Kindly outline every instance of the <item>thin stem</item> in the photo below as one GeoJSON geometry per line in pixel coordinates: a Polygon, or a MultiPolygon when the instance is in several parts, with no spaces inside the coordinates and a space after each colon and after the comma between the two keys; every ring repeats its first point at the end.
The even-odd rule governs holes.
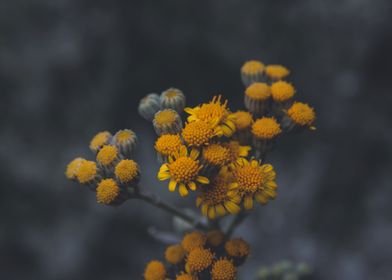
{"type": "Polygon", "coordinates": [[[194,227],[202,230],[206,230],[207,226],[197,221],[193,218],[182,211],[162,201],[161,198],[156,195],[148,193],[143,193],[137,192],[129,197],[134,198],[142,200],[175,216],[180,218],[194,226],[194,227]]]}
{"type": "Polygon", "coordinates": [[[248,217],[248,213],[243,211],[236,215],[236,216],[232,221],[227,230],[227,234],[226,232],[227,238],[230,238],[233,233],[238,226],[248,217]]]}

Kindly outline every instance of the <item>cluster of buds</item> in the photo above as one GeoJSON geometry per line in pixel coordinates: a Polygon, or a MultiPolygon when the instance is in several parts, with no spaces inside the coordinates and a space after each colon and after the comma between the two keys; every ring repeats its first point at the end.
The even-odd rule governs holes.
{"type": "Polygon", "coordinates": [[[96,192],[96,198],[98,203],[114,206],[119,205],[128,199],[130,193],[137,191],[140,175],[139,166],[135,161],[131,159],[137,143],[137,139],[136,134],[131,130],[125,129],[119,131],[113,135],[107,131],[100,132],[94,136],[90,143],[90,149],[95,156],[95,160],[87,160],[80,157],[76,158],[68,164],[65,174],[68,179],[89,187],[92,191],[96,192]]]}
{"type": "Polygon", "coordinates": [[[144,276],[144,280],[201,280],[205,279],[220,280],[232,280],[237,279],[237,268],[243,264],[249,255],[250,248],[247,242],[240,238],[228,239],[222,231],[218,230],[212,230],[205,234],[196,231],[185,234],[181,242],[167,247],[164,254],[165,262],[154,260],[148,263],[145,269],[144,276]]]}

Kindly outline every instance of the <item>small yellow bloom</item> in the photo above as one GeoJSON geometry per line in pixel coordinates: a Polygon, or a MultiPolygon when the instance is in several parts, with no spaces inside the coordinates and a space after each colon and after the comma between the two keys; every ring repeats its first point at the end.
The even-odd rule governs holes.
{"type": "Polygon", "coordinates": [[[263,63],[259,61],[255,60],[251,60],[246,62],[245,62],[241,68],[241,73],[248,75],[253,75],[258,73],[262,73],[264,71],[265,67],[263,63]]]}
{"type": "Polygon", "coordinates": [[[221,258],[214,263],[212,267],[211,274],[211,279],[214,280],[235,280],[237,276],[237,269],[231,260],[230,260],[226,258],[221,258]]]}
{"type": "Polygon", "coordinates": [[[233,172],[234,182],[230,185],[230,189],[234,192],[238,192],[243,199],[245,209],[249,209],[253,208],[253,199],[262,204],[266,204],[268,200],[276,197],[276,191],[277,185],[274,180],[275,180],[276,174],[271,164],[265,164],[261,165],[259,161],[255,160],[249,161],[245,159],[239,159],[233,172]]]}
{"type": "Polygon", "coordinates": [[[198,174],[202,167],[197,159],[200,153],[196,150],[192,150],[188,156],[188,150],[184,147],[172,157],[169,157],[169,162],[162,165],[158,174],[158,179],[162,181],[170,178],[169,189],[172,193],[176,190],[177,184],[179,187],[179,192],[181,196],[185,196],[189,193],[188,189],[194,191],[198,188],[196,183],[203,184],[209,184],[209,179],[198,174]]]}
{"type": "Polygon", "coordinates": [[[108,166],[114,163],[118,158],[118,150],[115,146],[111,145],[105,145],[100,150],[97,155],[97,162],[98,162],[104,166],[108,166]]]}
{"type": "Polygon", "coordinates": [[[166,278],[167,272],[165,267],[163,263],[159,262],[160,261],[153,260],[147,264],[146,269],[145,267],[144,278],[146,280],[165,280],[166,278]]]}
{"type": "Polygon", "coordinates": [[[184,259],[186,252],[183,247],[179,244],[175,244],[177,245],[172,245],[168,247],[167,248],[165,252],[165,260],[171,264],[175,264],[174,265],[179,263],[184,259]]]}
{"type": "Polygon", "coordinates": [[[230,152],[229,148],[217,143],[218,144],[212,144],[205,147],[203,149],[202,156],[203,154],[203,159],[209,164],[220,167],[228,163],[230,159],[230,152]]]}
{"type": "Polygon", "coordinates": [[[267,66],[266,67],[266,73],[268,77],[275,80],[279,80],[284,78],[290,74],[290,72],[285,66],[281,65],[269,65],[267,66]]]}
{"type": "Polygon", "coordinates": [[[72,180],[76,179],[76,175],[81,165],[85,160],[85,159],[78,157],[73,160],[68,164],[66,169],[65,174],[67,178],[68,179],[72,180]]]}
{"type": "Polygon", "coordinates": [[[181,274],[176,276],[176,280],[198,280],[197,276],[193,276],[190,274],[189,274],[182,272],[181,274]]]}
{"type": "Polygon", "coordinates": [[[179,134],[182,128],[182,122],[181,118],[177,112],[175,110],[171,109],[166,109],[157,112],[153,120],[154,129],[158,135],[167,134],[179,134]]]}
{"type": "Polygon", "coordinates": [[[138,179],[140,173],[138,164],[134,161],[129,159],[124,159],[126,160],[121,160],[116,166],[114,172],[119,181],[123,183],[128,183],[138,179]]]}
{"type": "Polygon", "coordinates": [[[90,148],[93,152],[97,152],[101,147],[109,143],[112,137],[111,133],[107,131],[102,131],[104,132],[100,132],[94,136],[90,143],[90,148]]]}
{"type": "Polygon", "coordinates": [[[187,271],[191,273],[199,273],[207,269],[212,263],[214,258],[214,254],[208,249],[205,249],[201,247],[197,247],[191,251],[190,252],[187,257],[186,264],[187,271]]]}
{"type": "Polygon", "coordinates": [[[204,145],[208,145],[213,138],[217,136],[222,136],[222,132],[218,129],[212,125],[204,121],[197,121],[191,122],[186,124],[184,130],[183,128],[182,134],[184,141],[190,146],[199,147],[204,145]]]}
{"type": "Polygon", "coordinates": [[[185,111],[191,115],[187,118],[189,123],[200,120],[212,124],[212,128],[217,128],[224,136],[229,137],[235,132],[235,126],[234,122],[235,116],[231,113],[227,107],[227,100],[222,103],[221,100],[221,95],[215,97],[208,103],[203,104],[194,108],[185,108],[185,111]]]}
{"type": "Polygon", "coordinates": [[[98,203],[106,204],[108,205],[114,202],[118,197],[120,193],[120,189],[117,184],[113,179],[104,179],[99,183],[97,188],[96,191],[96,198],[98,203]]]}
{"type": "Polygon", "coordinates": [[[249,112],[245,111],[238,111],[234,113],[235,117],[235,120],[234,120],[236,127],[237,131],[241,131],[247,129],[251,126],[253,122],[253,118],[251,114],[249,112]]]}
{"type": "Polygon", "coordinates": [[[273,100],[277,102],[284,102],[291,99],[294,95],[295,93],[295,89],[292,84],[289,83],[284,81],[276,81],[278,82],[274,82],[271,86],[271,92],[273,100]]]}
{"type": "Polygon", "coordinates": [[[205,245],[207,237],[206,236],[206,235],[200,232],[196,231],[193,232],[185,234],[181,243],[181,244],[185,251],[189,253],[189,252],[198,247],[202,247],[205,245]]]}
{"type": "Polygon", "coordinates": [[[263,139],[267,140],[272,139],[279,135],[282,132],[279,123],[273,118],[264,117],[255,121],[255,122],[252,126],[252,134],[258,139],[263,139]]]}
{"type": "Polygon", "coordinates": [[[227,253],[230,257],[238,257],[236,258],[246,257],[248,256],[250,252],[250,248],[248,243],[244,240],[240,238],[235,238],[237,239],[232,239],[226,242],[225,245],[225,249],[227,253]]]}
{"type": "Polygon", "coordinates": [[[271,91],[269,86],[267,85],[269,84],[258,82],[260,83],[254,83],[247,88],[245,92],[245,95],[251,99],[253,100],[257,100],[264,101],[268,99],[271,95],[271,91]]]}
{"type": "Polygon", "coordinates": [[[92,182],[96,178],[98,173],[98,169],[96,163],[92,161],[88,161],[86,160],[82,162],[81,161],[79,168],[76,173],[76,176],[78,180],[81,184],[84,184],[92,182]]]}
{"type": "Polygon", "coordinates": [[[299,102],[295,102],[287,111],[288,116],[297,124],[301,126],[311,126],[314,122],[316,117],[314,109],[307,104],[299,102]]]}
{"type": "Polygon", "coordinates": [[[155,143],[155,150],[163,156],[167,157],[173,155],[177,152],[184,146],[181,140],[181,139],[180,135],[176,134],[173,135],[169,134],[164,134],[159,137],[155,143]]]}

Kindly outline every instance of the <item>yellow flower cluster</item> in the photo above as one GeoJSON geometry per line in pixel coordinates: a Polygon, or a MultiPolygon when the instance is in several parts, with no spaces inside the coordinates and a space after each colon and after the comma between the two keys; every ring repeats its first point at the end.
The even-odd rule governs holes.
{"type": "Polygon", "coordinates": [[[224,233],[219,230],[212,230],[205,234],[196,231],[185,234],[181,243],[168,246],[164,252],[165,262],[154,260],[150,261],[145,268],[144,275],[144,280],[197,280],[201,279],[224,280],[232,280],[237,279],[237,268],[242,265],[250,254],[250,248],[247,242],[240,238],[232,239],[227,239],[224,233]]]}
{"type": "Polygon", "coordinates": [[[130,158],[133,151],[136,145],[137,138],[133,131],[127,129],[118,131],[114,136],[109,132],[105,131],[99,133],[94,136],[90,143],[90,149],[95,153],[96,161],[87,160],[79,157],[70,162],[67,167],[65,173],[66,177],[81,184],[89,186],[92,191],[96,192],[96,199],[98,203],[109,205],[119,205],[127,199],[128,195],[128,188],[136,188],[140,177],[139,167],[137,163],[130,158]]]}

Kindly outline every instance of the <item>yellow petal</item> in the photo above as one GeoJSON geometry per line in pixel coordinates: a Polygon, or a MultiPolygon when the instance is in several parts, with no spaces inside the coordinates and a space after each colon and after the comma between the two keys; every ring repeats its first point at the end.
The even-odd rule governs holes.
{"type": "Polygon", "coordinates": [[[230,201],[226,201],[224,204],[225,208],[227,209],[229,213],[233,214],[237,214],[240,210],[240,207],[236,204],[230,201]]]}
{"type": "Polygon", "coordinates": [[[186,147],[185,146],[181,146],[179,153],[180,156],[183,157],[187,156],[187,154],[188,152],[186,147]]]}
{"type": "Polygon", "coordinates": [[[225,125],[222,125],[221,128],[224,136],[229,137],[234,133],[234,130],[230,129],[231,128],[225,125]]]}
{"type": "Polygon", "coordinates": [[[208,178],[203,176],[198,176],[197,179],[198,182],[202,184],[209,184],[210,182],[208,178]]]}
{"type": "Polygon", "coordinates": [[[242,199],[240,195],[235,195],[237,196],[232,197],[230,200],[235,203],[238,204],[240,203],[241,199],[242,199]]]}
{"type": "Polygon", "coordinates": [[[200,152],[198,150],[194,149],[192,149],[190,155],[191,158],[195,160],[198,158],[200,152]]]}
{"type": "Polygon", "coordinates": [[[215,207],[214,208],[213,206],[209,208],[208,212],[208,216],[210,219],[214,219],[216,218],[216,214],[215,207]]]}
{"type": "Polygon", "coordinates": [[[268,198],[267,197],[260,193],[259,193],[255,195],[256,201],[264,205],[268,202],[268,198]]]}
{"type": "Polygon", "coordinates": [[[189,182],[188,185],[189,189],[192,189],[190,190],[195,191],[197,187],[195,183],[196,182],[189,182]]]}
{"type": "Polygon", "coordinates": [[[159,171],[158,174],[158,176],[157,176],[160,181],[163,181],[169,179],[171,176],[169,172],[165,172],[159,171]]]}
{"type": "Polygon", "coordinates": [[[262,165],[262,168],[264,172],[269,172],[273,170],[273,166],[269,164],[266,164],[262,165]]]}
{"type": "Polygon", "coordinates": [[[244,199],[244,208],[247,210],[249,210],[253,208],[253,197],[251,196],[245,196],[244,199]]]}
{"type": "Polygon", "coordinates": [[[208,214],[208,208],[209,208],[208,204],[203,204],[201,208],[201,211],[204,216],[207,216],[208,214]]]}
{"type": "Polygon", "coordinates": [[[275,181],[269,181],[266,183],[267,187],[268,187],[272,189],[276,189],[277,187],[277,185],[275,181]]]}
{"type": "Polygon", "coordinates": [[[220,216],[224,216],[226,213],[226,211],[223,205],[217,205],[215,208],[218,215],[220,216]]]}
{"type": "Polygon", "coordinates": [[[169,191],[174,192],[176,190],[177,182],[175,180],[171,180],[169,184],[169,191]]]}
{"type": "Polygon", "coordinates": [[[257,167],[259,164],[257,160],[252,160],[251,163],[252,168],[253,167],[257,167]]]}
{"type": "Polygon", "coordinates": [[[244,157],[248,156],[249,152],[251,149],[251,147],[249,146],[240,146],[239,151],[239,155],[243,157],[244,157]]]}
{"type": "Polygon", "coordinates": [[[196,199],[196,206],[199,207],[200,207],[201,204],[203,200],[199,195],[196,199]]]}
{"type": "Polygon", "coordinates": [[[193,108],[187,107],[183,109],[185,110],[184,111],[189,114],[193,114],[193,108]]]}
{"type": "Polygon", "coordinates": [[[233,190],[238,188],[239,186],[239,184],[237,183],[230,183],[229,186],[229,190],[233,190]]]}
{"type": "Polygon", "coordinates": [[[266,194],[267,195],[271,198],[274,199],[277,195],[276,191],[271,189],[265,189],[264,191],[266,194]]]}
{"type": "Polygon", "coordinates": [[[163,164],[160,168],[159,172],[160,171],[165,172],[169,171],[169,168],[167,164],[163,164]]]}
{"type": "Polygon", "coordinates": [[[185,185],[181,183],[179,186],[179,192],[182,197],[187,196],[189,192],[188,191],[188,190],[185,185]]]}

